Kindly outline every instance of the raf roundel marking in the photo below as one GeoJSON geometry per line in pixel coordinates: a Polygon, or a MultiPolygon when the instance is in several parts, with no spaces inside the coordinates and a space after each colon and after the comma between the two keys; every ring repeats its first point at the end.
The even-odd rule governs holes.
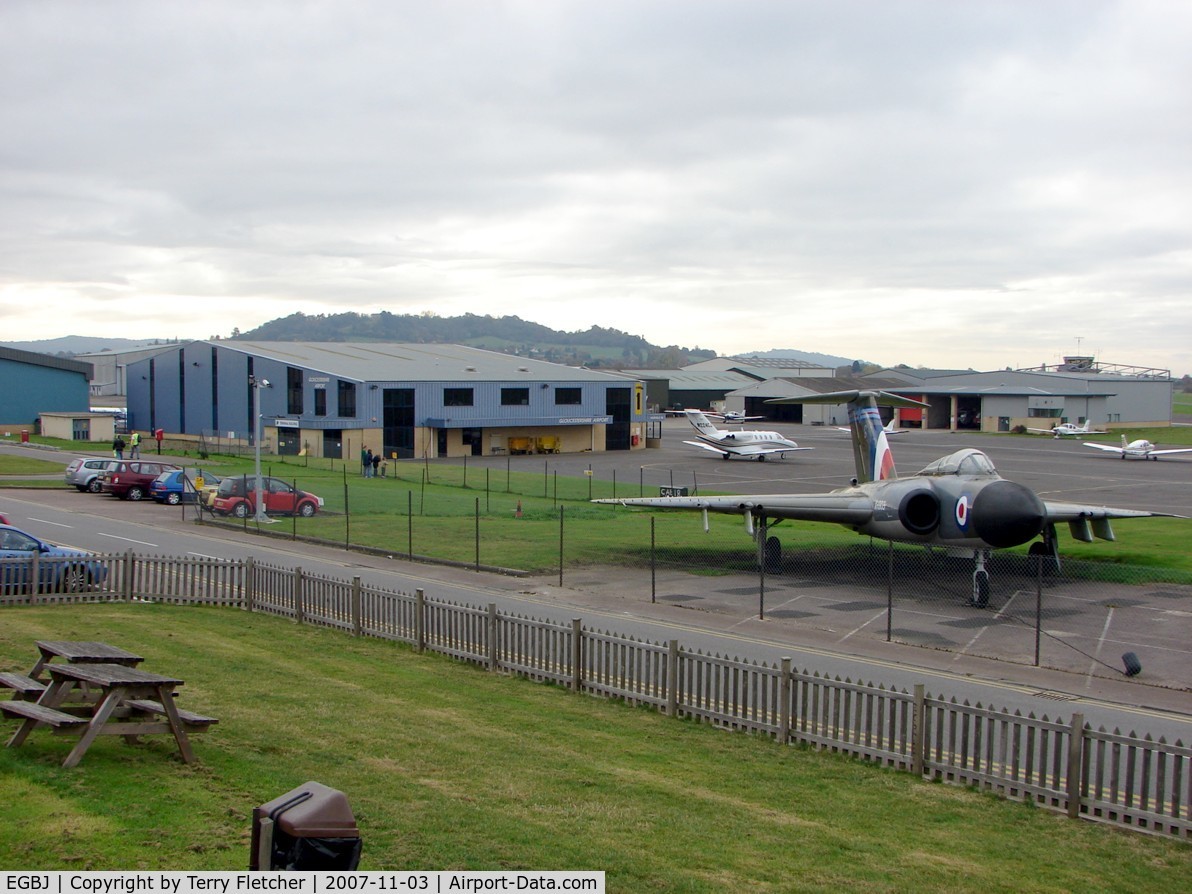
{"type": "Polygon", "coordinates": [[[955,508],[955,518],[958,525],[962,530],[968,526],[971,501],[969,495],[965,494],[958,499],[955,508]]]}

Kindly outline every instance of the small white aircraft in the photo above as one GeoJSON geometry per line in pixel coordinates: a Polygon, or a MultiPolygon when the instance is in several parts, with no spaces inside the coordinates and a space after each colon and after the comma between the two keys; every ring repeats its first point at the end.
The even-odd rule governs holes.
{"type": "MultiPolygon", "coordinates": [[[[894,428],[894,420],[892,419],[882,427],[882,431],[888,436],[897,434],[906,433],[908,429],[898,429],[894,428]]],[[[835,430],[851,434],[852,428],[837,426],[835,430]]]]}
{"type": "Polygon", "coordinates": [[[738,411],[726,411],[721,414],[708,412],[704,414],[713,418],[717,418],[728,424],[737,424],[749,421],[763,420],[765,416],[747,416],[743,413],[738,411]]]}
{"type": "Polygon", "coordinates": [[[1122,460],[1128,457],[1157,460],[1160,456],[1176,454],[1192,453],[1192,448],[1169,448],[1159,449],[1157,445],[1146,439],[1138,439],[1127,443],[1126,436],[1122,434],[1121,441],[1121,447],[1117,446],[1088,442],[1084,442],[1084,446],[1118,454],[1122,460]]]}
{"type": "Polygon", "coordinates": [[[1103,434],[1108,433],[1103,431],[1090,430],[1088,419],[1081,426],[1074,423],[1060,423],[1050,429],[1027,428],[1031,432],[1045,434],[1051,434],[1055,437],[1097,434],[1103,434]]]}
{"type": "Polygon", "coordinates": [[[726,460],[734,456],[754,458],[763,462],[768,455],[777,454],[781,456],[788,452],[814,449],[800,446],[776,432],[745,430],[728,431],[715,428],[702,411],[687,409],[684,414],[699,434],[699,440],[689,440],[684,443],[718,453],[726,460]]]}

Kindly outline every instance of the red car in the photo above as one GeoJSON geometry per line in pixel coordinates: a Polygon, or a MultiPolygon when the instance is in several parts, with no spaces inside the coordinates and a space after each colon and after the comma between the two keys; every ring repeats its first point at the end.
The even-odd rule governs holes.
{"type": "MultiPolygon", "coordinates": [[[[324,504],[323,499],[313,494],[296,489],[282,479],[263,477],[266,513],[275,514],[299,515],[305,517],[313,516],[324,504]]],[[[256,514],[256,476],[240,476],[234,478],[224,477],[210,506],[214,513],[242,518],[256,514]]]]}

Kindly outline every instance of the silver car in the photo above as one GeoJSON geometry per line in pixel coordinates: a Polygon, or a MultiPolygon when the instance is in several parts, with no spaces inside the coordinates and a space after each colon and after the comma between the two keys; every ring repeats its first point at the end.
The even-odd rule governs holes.
{"type": "Polygon", "coordinates": [[[101,479],[102,473],[114,467],[118,461],[113,459],[93,459],[79,458],[72,461],[66,469],[65,480],[68,485],[73,485],[81,492],[99,493],[101,489],[101,479]]]}

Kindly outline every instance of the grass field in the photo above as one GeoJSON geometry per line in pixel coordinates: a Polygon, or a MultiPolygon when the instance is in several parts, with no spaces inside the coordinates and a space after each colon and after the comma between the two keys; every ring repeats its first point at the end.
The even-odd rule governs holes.
{"type": "Polygon", "coordinates": [[[37,730],[20,750],[0,749],[0,869],[239,870],[247,865],[250,809],[312,779],[346,792],[365,840],[361,869],[605,869],[610,892],[947,891],[951,892],[1184,891],[1192,869],[1192,847],[1183,843],[1066,819],[1045,811],[824,753],[786,746],[483,671],[395,645],[231,610],[142,605],[100,605],[68,608],[7,608],[0,626],[0,670],[28,670],[36,638],[106,640],[147,656],[144,668],[180,676],[180,705],[218,717],[221,723],[194,741],[199,763],[183,765],[162,736],[131,747],[118,738],[101,738],[74,770],[59,767],[71,741],[37,730]]]}

